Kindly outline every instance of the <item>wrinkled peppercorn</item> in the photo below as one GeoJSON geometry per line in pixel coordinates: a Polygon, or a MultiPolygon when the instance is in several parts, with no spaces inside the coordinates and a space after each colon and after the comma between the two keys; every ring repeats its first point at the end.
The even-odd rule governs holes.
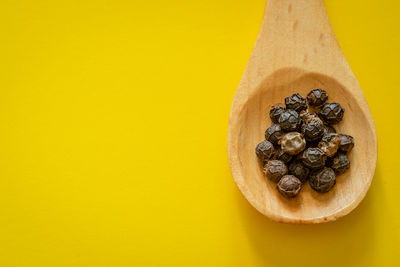
{"type": "Polygon", "coordinates": [[[278,121],[283,131],[287,132],[294,131],[298,130],[301,124],[301,119],[299,115],[296,111],[292,110],[285,110],[280,116],[278,121]]]}
{"type": "Polygon", "coordinates": [[[272,143],[266,140],[264,140],[256,146],[256,154],[259,159],[264,162],[270,159],[274,152],[274,148],[272,143]]]}
{"type": "Polygon", "coordinates": [[[330,168],[323,168],[325,169],[312,171],[309,177],[309,181],[311,188],[320,193],[325,193],[331,190],[331,188],[335,185],[336,181],[336,177],[334,171],[330,168]]]}
{"type": "Polygon", "coordinates": [[[307,148],[303,153],[301,159],[302,157],[302,161],[305,166],[311,169],[319,169],[323,167],[324,167],[325,163],[326,157],[325,153],[320,149],[318,148],[307,148]]]}
{"type": "Polygon", "coordinates": [[[283,135],[283,133],[280,125],[278,124],[272,124],[265,132],[265,136],[266,140],[267,140],[274,144],[278,144],[278,143],[281,139],[283,135]]]}
{"type": "Polygon", "coordinates": [[[274,154],[273,159],[280,160],[286,163],[290,162],[292,159],[292,155],[289,154],[285,152],[280,148],[282,147],[277,147],[274,154]]]}
{"type": "Polygon", "coordinates": [[[292,175],[286,175],[282,177],[277,185],[278,191],[284,196],[290,198],[292,198],[298,195],[301,189],[302,185],[301,181],[296,177],[292,175]]]}
{"type": "Polygon", "coordinates": [[[335,124],[339,122],[343,119],[344,114],[344,110],[339,103],[327,103],[322,106],[322,107],[319,114],[320,116],[326,123],[331,124],[335,124]]]}
{"type": "Polygon", "coordinates": [[[305,111],[307,110],[302,110],[299,115],[300,115],[301,118],[304,123],[307,123],[316,118],[319,119],[318,115],[316,114],[318,113],[313,112],[305,111]]]}
{"type": "Polygon", "coordinates": [[[303,123],[302,128],[302,132],[304,136],[307,141],[315,141],[321,138],[324,132],[324,126],[322,121],[318,118],[314,118],[310,120],[306,123],[303,123]]]}
{"type": "Polygon", "coordinates": [[[289,173],[295,176],[303,183],[306,181],[310,172],[310,170],[306,167],[304,165],[300,160],[296,160],[290,164],[288,170],[289,168],[289,173]]]}
{"type": "Polygon", "coordinates": [[[269,179],[274,182],[279,182],[279,181],[282,177],[288,173],[288,170],[284,162],[279,160],[269,160],[264,166],[264,172],[269,179]]]}
{"type": "Polygon", "coordinates": [[[328,97],[328,96],[325,90],[319,89],[313,89],[307,96],[307,100],[309,105],[311,106],[318,107],[322,105],[327,101],[328,97]]]}
{"type": "Polygon", "coordinates": [[[305,98],[300,95],[296,93],[291,95],[290,96],[285,98],[285,102],[286,106],[287,109],[291,109],[296,111],[299,112],[302,110],[308,109],[307,108],[307,103],[305,98]]]}
{"type": "Polygon", "coordinates": [[[324,124],[324,135],[328,133],[336,133],[336,131],[332,126],[324,124]]]}
{"type": "Polygon", "coordinates": [[[273,123],[278,123],[279,118],[281,114],[285,111],[285,108],[283,106],[279,105],[273,105],[270,110],[270,111],[269,115],[273,123]]]}
{"type": "Polygon", "coordinates": [[[346,154],[344,153],[338,153],[333,159],[331,167],[335,172],[338,175],[342,174],[347,171],[350,167],[350,162],[346,154]]]}
{"type": "Polygon", "coordinates": [[[344,134],[339,134],[340,140],[341,138],[339,149],[344,152],[348,152],[351,151],[354,146],[354,138],[352,136],[344,134]]]}
{"type": "Polygon", "coordinates": [[[354,137],[344,134],[337,134],[335,128],[331,126],[341,121],[344,115],[344,108],[338,103],[327,103],[328,95],[325,90],[318,88],[309,92],[306,99],[299,94],[295,93],[285,98],[285,107],[281,105],[273,105],[269,111],[269,115],[273,123],[265,132],[265,140],[256,146],[256,153],[263,165],[263,170],[268,179],[277,183],[277,189],[285,197],[294,197],[301,191],[302,183],[308,180],[313,190],[322,193],[328,192],[336,184],[336,175],[342,174],[351,166],[347,154],[354,147],[354,137]]]}
{"type": "Polygon", "coordinates": [[[332,157],[337,151],[339,149],[340,141],[341,140],[338,134],[334,133],[326,133],[322,138],[318,146],[328,157],[332,157]]]}
{"type": "Polygon", "coordinates": [[[296,132],[291,132],[284,135],[281,140],[281,149],[285,152],[291,155],[294,155],[300,153],[306,146],[306,142],[305,140],[300,133],[296,132]]]}

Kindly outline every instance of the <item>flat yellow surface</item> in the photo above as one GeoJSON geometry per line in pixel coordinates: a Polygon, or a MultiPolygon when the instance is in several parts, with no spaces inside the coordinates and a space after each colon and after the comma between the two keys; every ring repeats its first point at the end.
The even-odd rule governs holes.
{"type": "Polygon", "coordinates": [[[3,0],[0,6],[0,267],[71,266],[308,266],[399,266],[400,219],[399,98],[400,27],[399,2],[392,0],[326,0],[327,10],[340,44],[364,91],[376,123],[379,143],[378,167],[370,191],[360,206],[349,215],[334,223],[311,226],[285,225],[271,222],[253,209],[241,195],[232,179],[227,160],[227,128],[231,102],[257,36],[265,4],[264,0],[242,1],[222,0],[182,1],[19,1],[3,0]]]}

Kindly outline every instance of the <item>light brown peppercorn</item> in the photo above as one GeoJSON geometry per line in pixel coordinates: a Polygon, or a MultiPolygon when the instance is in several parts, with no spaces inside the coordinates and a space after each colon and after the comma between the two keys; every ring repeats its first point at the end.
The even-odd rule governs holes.
{"type": "Polygon", "coordinates": [[[318,115],[316,114],[318,113],[313,112],[305,111],[307,110],[302,110],[299,115],[300,115],[301,118],[304,123],[307,123],[311,121],[311,120],[316,118],[319,119],[318,115]]]}
{"type": "Polygon", "coordinates": [[[300,133],[296,132],[291,132],[284,135],[281,140],[281,149],[285,152],[291,155],[294,155],[300,153],[306,146],[306,142],[302,135],[300,133]]]}
{"type": "Polygon", "coordinates": [[[340,140],[340,138],[338,134],[334,133],[328,133],[323,136],[318,146],[328,157],[330,157],[334,156],[339,148],[341,138],[340,140]]]}

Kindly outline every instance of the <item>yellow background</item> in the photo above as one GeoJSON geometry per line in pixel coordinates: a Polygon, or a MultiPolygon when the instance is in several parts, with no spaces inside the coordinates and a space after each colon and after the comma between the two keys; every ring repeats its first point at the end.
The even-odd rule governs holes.
{"type": "Polygon", "coordinates": [[[400,230],[399,117],[400,3],[393,0],[326,0],[327,10],[340,44],[365,93],[375,120],[379,143],[377,171],[368,195],[357,209],[337,222],[312,226],[283,225],[269,221],[250,206],[237,189],[230,174],[226,152],[228,118],[232,99],[257,36],[265,4],[265,0],[143,1],[2,1],[0,8],[0,267],[51,266],[287,266],[399,266],[400,230]]]}

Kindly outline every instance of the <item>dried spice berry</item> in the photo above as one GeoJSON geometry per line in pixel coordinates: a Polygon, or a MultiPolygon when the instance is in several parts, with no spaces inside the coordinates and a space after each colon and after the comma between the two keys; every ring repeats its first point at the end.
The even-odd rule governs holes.
{"type": "Polygon", "coordinates": [[[302,128],[302,132],[304,136],[307,141],[315,141],[321,138],[324,132],[324,126],[322,121],[318,118],[314,118],[309,121],[310,122],[304,123],[303,122],[302,128]]]}
{"type": "Polygon", "coordinates": [[[307,108],[307,103],[305,98],[300,95],[296,93],[290,96],[285,98],[285,102],[286,106],[287,109],[291,109],[296,111],[299,112],[302,110],[308,109],[307,108]]]}
{"type": "Polygon", "coordinates": [[[336,131],[332,126],[328,125],[325,124],[324,127],[324,135],[328,133],[336,133],[336,131]]]}
{"type": "Polygon", "coordinates": [[[311,188],[320,193],[325,193],[331,190],[331,188],[335,185],[336,181],[336,177],[334,171],[330,168],[325,168],[321,170],[312,171],[309,178],[309,181],[311,188]]]}
{"type": "Polygon", "coordinates": [[[289,154],[285,152],[280,148],[282,147],[279,147],[275,149],[275,153],[274,154],[273,159],[280,160],[286,163],[290,162],[292,159],[292,155],[289,154]]]}
{"type": "Polygon", "coordinates": [[[279,182],[279,181],[282,177],[288,173],[288,170],[284,162],[279,160],[269,160],[264,166],[264,171],[266,175],[271,181],[275,182],[279,182]]]}
{"type": "Polygon", "coordinates": [[[285,152],[291,155],[294,155],[299,153],[303,150],[304,150],[306,146],[306,142],[302,135],[300,133],[296,132],[291,132],[284,135],[281,140],[281,149],[285,152]]]}
{"type": "Polygon", "coordinates": [[[338,134],[334,133],[326,133],[322,138],[318,146],[328,157],[330,157],[334,156],[339,148],[339,147],[341,140],[338,134]]]}
{"type": "Polygon", "coordinates": [[[283,132],[280,125],[278,124],[272,124],[265,132],[265,136],[266,140],[267,140],[274,144],[278,144],[278,143],[281,139],[283,135],[283,132]]]}
{"type": "Polygon", "coordinates": [[[272,143],[266,140],[264,140],[256,146],[256,154],[259,159],[264,162],[270,159],[274,152],[274,148],[272,143]]]}
{"type": "Polygon", "coordinates": [[[318,107],[322,105],[327,101],[328,97],[328,95],[325,90],[319,89],[313,89],[307,96],[307,100],[309,105],[311,106],[318,107]]]}
{"type": "Polygon", "coordinates": [[[308,148],[303,152],[302,157],[302,161],[305,166],[311,169],[318,169],[323,168],[325,164],[326,156],[324,152],[321,149],[317,148],[308,148]]]}
{"type": "Polygon", "coordinates": [[[316,118],[319,119],[318,115],[316,114],[318,113],[313,112],[305,111],[307,110],[303,110],[300,112],[300,116],[303,122],[306,123],[310,122],[311,120],[316,118]]]}
{"type": "Polygon", "coordinates": [[[306,181],[310,172],[310,170],[306,167],[304,165],[300,160],[296,160],[290,164],[288,170],[289,168],[289,173],[295,176],[303,183],[306,181]]]}
{"type": "Polygon", "coordinates": [[[301,189],[302,185],[301,181],[296,177],[292,175],[286,175],[281,178],[281,179],[277,185],[277,188],[280,193],[284,196],[290,198],[292,198],[298,195],[301,189]]]}
{"type": "Polygon", "coordinates": [[[341,138],[339,149],[342,151],[347,152],[351,151],[354,146],[354,138],[352,136],[344,134],[339,134],[340,140],[341,138]]]}
{"type": "Polygon", "coordinates": [[[320,116],[326,123],[331,124],[335,124],[339,122],[343,119],[344,114],[344,110],[339,103],[327,103],[322,106],[322,107],[319,114],[320,116]]]}
{"type": "Polygon", "coordinates": [[[285,107],[281,105],[273,105],[269,111],[269,115],[273,123],[265,132],[265,140],[256,146],[257,157],[262,161],[265,174],[271,181],[277,182],[277,190],[286,197],[294,197],[301,191],[302,185],[308,178],[312,188],[316,191],[321,193],[328,192],[336,184],[336,175],[342,174],[351,166],[347,154],[354,146],[354,137],[343,134],[337,134],[335,128],[331,126],[341,121],[344,115],[344,108],[339,103],[327,103],[328,95],[326,91],[319,88],[311,90],[306,99],[297,93],[285,98],[285,107]],[[307,110],[310,105],[311,111],[307,110]]]}
{"type": "Polygon", "coordinates": [[[285,110],[280,116],[278,121],[283,131],[287,132],[294,131],[298,130],[301,124],[301,119],[299,115],[296,111],[292,110],[285,110]]]}
{"type": "Polygon", "coordinates": [[[270,111],[269,115],[273,123],[278,123],[279,118],[281,114],[285,111],[285,108],[283,106],[279,105],[273,105],[270,110],[270,111]]]}
{"type": "Polygon", "coordinates": [[[338,153],[333,159],[331,167],[335,172],[338,175],[342,174],[347,171],[350,167],[350,162],[346,154],[344,153],[338,153]]]}

